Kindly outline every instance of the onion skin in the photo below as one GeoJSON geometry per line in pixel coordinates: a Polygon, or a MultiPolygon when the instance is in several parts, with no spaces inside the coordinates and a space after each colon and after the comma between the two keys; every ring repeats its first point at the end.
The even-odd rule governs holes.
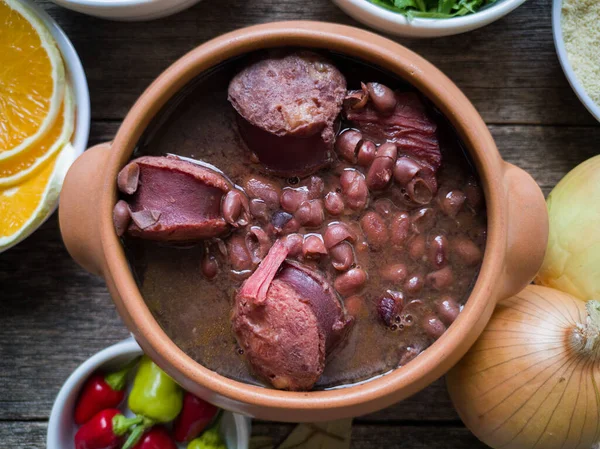
{"type": "Polygon", "coordinates": [[[584,162],[572,170],[557,184],[548,197],[547,202],[549,217],[549,237],[547,249],[543,264],[534,282],[538,284],[558,289],[584,300],[600,298],[600,154],[584,162]]]}
{"type": "Polygon", "coordinates": [[[599,333],[600,303],[589,301],[588,308],[596,307],[593,319],[588,317],[586,303],[568,294],[549,288],[531,285],[517,295],[500,303],[480,338],[463,359],[449,372],[447,380],[450,396],[465,425],[483,442],[494,449],[591,449],[600,439],[600,337],[599,333]]]}

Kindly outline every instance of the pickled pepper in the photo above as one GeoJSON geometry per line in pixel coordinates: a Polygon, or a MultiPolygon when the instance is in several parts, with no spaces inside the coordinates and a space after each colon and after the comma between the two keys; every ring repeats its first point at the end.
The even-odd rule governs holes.
{"type": "Polygon", "coordinates": [[[140,359],[138,370],[135,377],[133,387],[128,399],[128,405],[131,411],[137,415],[143,417],[143,423],[134,428],[130,436],[124,444],[123,449],[131,449],[149,428],[156,424],[172,422],[179,414],[182,408],[183,398],[183,391],[180,386],[146,355],[140,359]]]}
{"type": "Polygon", "coordinates": [[[131,427],[143,421],[143,417],[127,418],[117,409],[107,409],[98,413],[80,428],[75,435],[75,449],[116,449],[123,443],[124,437],[131,427]]]}
{"type": "Polygon", "coordinates": [[[176,441],[181,442],[190,441],[197,437],[213,420],[219,409],[215,406],[195,396],[188,392],[186,392],[184,397],[182,410],[174,424],[174,436],[176,441]]]}
{"type": "Polygon", "coordinates": [[[87,422],[99,412],[105,409],[118,407],[124,398],[127,378],[129,372],[137,362],[137,358],[130,362],[118,371],[105,375],[98,373],[94,374],[87,380],[82,389],[75,407],[74,420],[76,424],[81,425],[87,422]]]}

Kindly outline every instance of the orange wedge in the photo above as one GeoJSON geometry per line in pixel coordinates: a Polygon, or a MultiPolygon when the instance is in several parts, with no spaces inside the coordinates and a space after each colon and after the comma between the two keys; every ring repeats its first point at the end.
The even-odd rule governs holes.
{"type": "Polygon", "coordinates": [[[73,132],[74,124],[74,105],[73,96],[70,87],[67,85],[65,98],[60,111],[59,117],[49,131],[37,141],[32,144],[26,149],[10,158],[0,160],[0,188],[17,184],[39,171],[50,159],[54,155],[69,141],[73,132]]]}
{"type": "Polygon", "coordinates": [[[65,88],[65,72],[62,58],[53,38],[43,23],[25,6],[17,0],[0,0],[0,160],[10,157],[26,149],[49,131],[57,118],[62,104],[65,88]]]}
{"type": "Polygon", "coordinates": [[[68,143],[59,154],[53,156],[40,172],[16,186],[0,189],[0,251],[17,243],[26,237],[43,221],[51,214],[58,198],[64,177],[75,156],[73,147],[68,143]]]}

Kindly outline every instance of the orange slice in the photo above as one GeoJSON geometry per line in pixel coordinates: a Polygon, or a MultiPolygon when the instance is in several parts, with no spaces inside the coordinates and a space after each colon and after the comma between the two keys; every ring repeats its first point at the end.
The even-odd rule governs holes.
{"type": "Polygon", "coordinates": [[[65,72],[62,58],[54,40],[47,28],[28,8],[16,0],[0,0],[0,159],[5,159],[21,152],[47,132],[57,119],[64,94],[65,84],[65,72]]]}
{"type": "Polygon", "coordinates": [[[0,251],[12,246],[25,238],[52,213],[56,205],[64,177],[75,156],[73,147],[68,143],[59,154],[52,156],[50,160],[38,174],[13,187],[0,189],[0,251]]]}
{"type": "Polygon", "coordinates": [[[73,132],[74,124],[74,105],[73,96],[70,87],[67,86],[64,101],[60,111],[59,117],[49,131],[44,136],[34,143],[30,145],[27,149],[7,159],[0,160],[0,188],[17,184],[34,174],[54,155],[69,141],[73,132]]]}

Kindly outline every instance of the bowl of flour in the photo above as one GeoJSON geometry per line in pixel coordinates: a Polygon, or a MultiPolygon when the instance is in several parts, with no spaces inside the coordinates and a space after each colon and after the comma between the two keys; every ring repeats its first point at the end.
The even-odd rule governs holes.
{"type": "Polygon", "coordinates": [[[553,26],[554,40],[558,56],[563,70],[571,86],[581,101],[593,116],[600,122],[600,0],[553,0],[553,26]]]}

